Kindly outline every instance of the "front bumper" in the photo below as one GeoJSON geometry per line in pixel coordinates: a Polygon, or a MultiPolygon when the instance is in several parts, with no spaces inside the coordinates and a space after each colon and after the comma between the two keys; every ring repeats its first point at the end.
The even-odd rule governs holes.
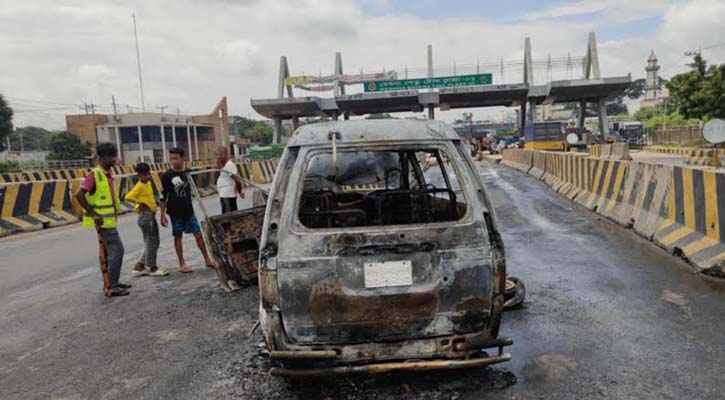
{"type": "Polygon", "coordinates": [[[416,359],[381,360],[373,358],[370,363],[352,364],[347,364],[338,351],[332,350],[302,350],[272,351],[271,358],[275,361],[284,363],[285,367],[275,367],[270,370],[271,374],[275,376],[294,377],[325,376],[365,373],[375,374],[402,371],[421,371],[458,369],[482,367],[512,360],[511,355],[503,352],[503,347],[513,344],[512,338],[501,338],[482,342],[471,341],[452,343],[451,353],[446,354],[446,358],[434,358],[426,360],[416,359]],[[490,348],[497,348],[498,353],[494,356],[489,356],[481,350],[490,348]],[[318,366],[321,362],[331,366],[318,366]],[[312,364],[308,366],[303,364],[312,364]]]}

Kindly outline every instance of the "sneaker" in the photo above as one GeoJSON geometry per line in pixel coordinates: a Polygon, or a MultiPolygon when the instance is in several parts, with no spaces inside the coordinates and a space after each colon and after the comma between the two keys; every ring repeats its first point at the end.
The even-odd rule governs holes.
{"type": "Polygon", "coordinates": [[[117,286],[117,288],[123,289],[127,289],[132,288],[132,285],[123,283],[118,283],[117,286]]]}
{"type": "Polygon", "coordinates": [[[133,269],[131,273],[133,277],[134,276],[145,276],[150,274],[150,272],[149,270],[144,268],[143,270],[139,270],[133,269]]]}
{"type": "Polygon", "coordinates": [[[119,287],[115,287],[117,288],[113,288],[111,292],[111,297],[117,297],[126,296],[130,294],[128,291],[119,287]]]}

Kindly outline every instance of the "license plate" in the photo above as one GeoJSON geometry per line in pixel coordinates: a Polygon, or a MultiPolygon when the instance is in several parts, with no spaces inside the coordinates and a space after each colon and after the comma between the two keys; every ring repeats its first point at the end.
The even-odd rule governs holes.
{"type": "Polygon", "coordinates": [[[364,279],[366,288],[388,287],[397,286],[407,286],[412,285],[413,281],[412,276],[412,263],[408,260],[403,261],[373,262],[368,263],[364,263],[364,279]]]}

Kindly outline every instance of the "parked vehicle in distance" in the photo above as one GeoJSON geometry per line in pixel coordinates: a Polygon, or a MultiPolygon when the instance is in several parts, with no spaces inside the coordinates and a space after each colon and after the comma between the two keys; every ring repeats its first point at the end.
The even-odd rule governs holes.
{"type": "Polygon", "coordinates": [[[503,243],[496,227],[494,214],[475,166],[454,130],[443,122],[414,120],[357,120],[304,125],[292,137],[281,158],[269,195],[260,244],[259,277],[261,329],[274,364],[272,374],[284,376],[329,375],[356,372],[378,373],[401,370],[451,369],[483,366],[511,360],[502,348],[513,343],[511,339],[498,337],[504,302],[506,272],[503,243]],[[498,350],[492,356],[483,351],[490,347],[498,350]]]}

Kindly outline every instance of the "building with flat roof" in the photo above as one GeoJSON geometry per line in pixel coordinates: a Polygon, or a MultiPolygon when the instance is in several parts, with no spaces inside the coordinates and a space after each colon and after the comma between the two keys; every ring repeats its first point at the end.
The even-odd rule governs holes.
{"type": "Polygon", "coordinates": [[[130,165],[143,161],[150,163],[168,162],[168,150],[174,147],[180,147],[186,151],[186,159],[190,161],[210,159],[214,157],[214,151],[217,146],[222,145],[232,150],[235,146],[230,140],[226,97],[223,97],[209,115],[193,115],[158,113],[134,113],[113,115],[95,114],[66,115],[66,129],[76,135],[83,141],[94,145],[100,142],[113,142],[119,147],[119,158],[123,164],[130,165]]]}

